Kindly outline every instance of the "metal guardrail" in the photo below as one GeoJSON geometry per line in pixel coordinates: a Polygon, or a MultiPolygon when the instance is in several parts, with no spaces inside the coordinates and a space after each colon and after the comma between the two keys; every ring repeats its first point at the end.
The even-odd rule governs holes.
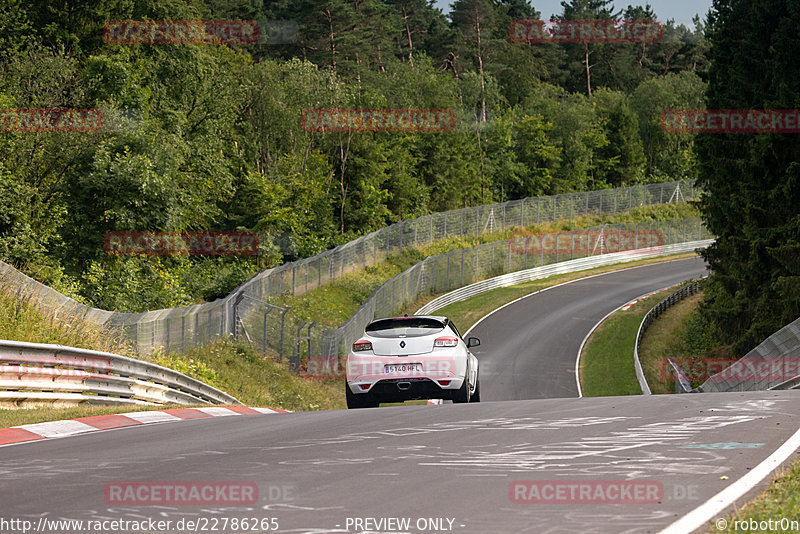
{"type": "Polygon", "coordinates": [[[431,301],[417,311],[416,315],[423,315],[430,314],[446,306],[494,289],[515,285],[559,274],[569,273],[606,265],[623,262],[632,261],[690,251],[700,248],[705,248],[714,241],[710,239],[683,243],[586,257],[506,274],[471,284],[447,293],[431,301]]]}
{"type": "Polygon", "coordinates": [[[175,404],[225,404],[242,405],[237,399],[215,388],[172,369],[111,353],[56,345],[0,340],[0,405],[51,404],[73,405],[81,403],[98,404],[143,404],[150,405],[175,404]]]}
{"type": "MultiPolygon", "coordinates": [[[[637,379],[644,395],[650,395],[651,391],[644,375],[639,355],[639,346],[643,338],[646,331],[655,319],[671,307],[689,296],[697,293],[706,284],[707,276],[683,287],[679,290],[673,293],[653,307],[643,318],[638,330],[634,347],[634,362],[637,379]]],[[[685,388],[689,381],[671,360],[669,361],[676,373],[676,393],[688,392],[691,390],[685,388]]]]}

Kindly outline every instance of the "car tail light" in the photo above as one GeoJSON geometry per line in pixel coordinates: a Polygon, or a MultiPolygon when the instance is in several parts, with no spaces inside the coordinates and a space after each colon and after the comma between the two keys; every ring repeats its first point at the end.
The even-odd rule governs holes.
{"type": "Polygon", "coordinates": [[[367,390],[369,389],[371,384],[361,384],[360,387],[363,390],[367,390]]]}
{"type": "Polygon", "coordinates": [[[367,351],[371,351],[373,348],[371,342],[363,339],[353,343],[352,348],[353,352],[367,351]]]}
{"type": "Polygon", "coordinates": [[[458,339],[454,337],[441,337],[436,339],[434,343],[434,347],[456,347],[458,343],[458,339]]]}
{"type": "Polygon", "coordinates": [[[439,380],[439,384],[442,386],[447,386],[450,384],[450,380],[439,380]]]}

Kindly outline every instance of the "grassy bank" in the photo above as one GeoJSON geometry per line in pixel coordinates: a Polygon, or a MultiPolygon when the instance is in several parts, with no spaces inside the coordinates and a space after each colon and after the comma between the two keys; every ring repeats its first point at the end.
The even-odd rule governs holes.
{"type": "Polygon", "coordinates": [[[663,291],[639,301],[626,310],[618,310],[611,315],[592,333],[584,347],[581,358],[580,377],[583,395],[587,397],[598,396],[634,395],[641,394],[641,388],[635,374],[633,353],[637,332],[642,320],[649,310],[662,300],[673,290],[663,291]]]}
{"type": "Polygon", "coordinates": [[[645,376],[653,394],[668,393],[675,393],[674,375],[668,368],[668,357],[679,362],[698,358],[697,354],[685,344],[686,334],[688,327],[688,320],[702,299],[703,292],[688,297],[665,311],[648,329],[640,345],[640,358],[645,376]]]}
{"type": "MultiPolygon", "coordinates": [[[[272,300],[276,305],[292,307],[292,314],[305,321],[315,321],[319,324],[335,327],[345,322],[369,297],[381,285],[426,257],[487,243],[509,239],[518,229],[507,230],[461,238],[451,238],[437,241],[393,255],[373,266],[351,273],[346,274],[327,285],[298,296],[286,295],[272,300]]],[[[699,212],[691,204],[681,203],[640,207],[624,213],[601,215],[585,215],[571,220],[564,220],[525,227],[524,231],[536,234],[575,230],[607,224],[634,222],[663,221],[699,217],[699,212]]]]}
{"type": "Polygon", "coordinates": [[[773,526],[783,518],[787,518],[790,521],[800,522],[800,515],[798,511],[800,507],[800,461],[795,461],[786,469],[779,472],[768,488],[755,499],[743,507],[728,515],[725,519],[727,524],[725,528],[721,529],[715,523],[709,524],[708,533],[731,532],[798,532],[797,528],[784,529],[780,528],[773,529],[749,528],[751,519],[757,523],[764,521],[773,520],[773,526]],[[740,524],[738,529],[734,528],[737,521],[748,523],[744,529],[740,524]]]}
{"type": "MultiPolygon", "coordinates": [[[[36,309],[31,302],[19,299],[6,288],[0,288],[0,339],[57,344],[111,352],[145,360],[177,370],[233,395],[246,405],[285,409],[294,411],[344,408],[345,404],[342,382],[338,380],[310,380],[296,375],[289,370],[287,362],[279,362],[270,355],[261,355],[248,345],[235,343],[228,339],[222,339],[215,343],[193,349],[181,355],[166,355],[158,353],[143,359],[115,332],[105,332],[95,324],[71,318],[63,319],[36,309]]],[[[99,406],[81,405],[73,408],[38,408],[19,410],[0,409],[0,428],[35,422],[148,409],[137,406],[99,406]]]]}

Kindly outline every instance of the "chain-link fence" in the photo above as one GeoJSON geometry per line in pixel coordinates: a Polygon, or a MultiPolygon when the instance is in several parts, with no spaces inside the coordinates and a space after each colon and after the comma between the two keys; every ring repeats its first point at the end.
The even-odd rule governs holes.
{"type": "Polygon", "coordinates": [[[326,374],[339,364],[339,356],[345,354],[349,346],[363,334],[365,326],[376,318],[395,315],[422,296],[446,292],[492,276],[589,256],[703,240],[713,238],[699,219],[674,221],[618,224],[579,230],[534,236],[521,234],[508,239],[428,257],[380,286],[343,326],[332,328],[302,320],[288,310],[262,306],[244,296],[236,311],[239,336],[259,347],[269,348],[289,357],[293,369],[305,368],[326,374]],[[270,317],[280,318],[280,322],[270,321],[270,317]]]}
{"type": "MultiPolygon", "coordinates": [[[[298,295],[325,285],[346,273],[378,263],[390,254],[448,237],[472,236],[584,215],[622,212],[638,206],[693,200],[697,192],[692,181],[676,181],[596,191],[524,199],[434,214],[397,223],[320,254],[263,271],[240,286],[224,299],[192,306],[150,311],[137,314],[105,311],[83,305],[30,278],[0,261],[0,270],[6,283],[18,289],[34,302],[63,315],[77,315],[104,326],[121,329],[141,353],[148,353],[157,348],[179,352],[227,334],[248,340],[262,350],[273,349],[283,357],[297,358],[301,346],[311,345],[316,354],[334,355],[343,345],[344,338],[339,332],[300,320],[288,310],[271,304],[269,299],[282,295],[298,295]]],[[[577,257],[573,240],[567,232],[556,235],[556,251],[539,250],[536,259],[529,246],[523,254],[503,252],[506,241],[482,245],[474,254],[458,251],[426,260],[434,264],[424,269],[424,278],[416,283],[436,292],[451,289],[485,276],[564,259],[567,252],[563,245],[570,239],[569,255],[577,257]]],[[[406,300],[411,282],[402,277],[403,282],[390,281],[391,291],[382,287],[346,325],[366,323],[354,317],[388,314],[406,300]],[[378,308],[368,313],[364,310],[377,303],[378,308]]]]}

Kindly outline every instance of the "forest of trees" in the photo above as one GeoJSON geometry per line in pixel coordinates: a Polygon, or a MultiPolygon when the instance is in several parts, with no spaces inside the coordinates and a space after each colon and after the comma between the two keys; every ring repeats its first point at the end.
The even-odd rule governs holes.
{"type": "MultiPolygon", "coordinates": [[[[667,21],[661,42],[610,44],[530,44],[510,42],[508,30],[510,20],[541,17],[528,0],[455,0],[447,15],[426,0],[196,0],[73,0],[57,4],[42,0],[0,0],[0,108],[96,108],[103,111],[104,128],[91,133],[23,133],[0,130],[0,257],[42,281],[96,306],[124,311],[137,311],[218,298],[263,267],[316,253],[393,222],[431,212],[525,197],[699,176],[692,134],[664,134],[658,122],[661,109],[703,107],[708,47],[699,18],[692,29],[667,21]],[[218,45],[123,45],[104,42],[103,27],[108,20],[285,20],[298,24],[297,40],[286,44],[218,45]],[[103,253],[103,236],[110,231],[193,231],[197,230],[247,230],[259,232],[263,254],[256,258],[118,257],[103,253]],[[300,127],[302,109],[331,107],[453,109],[458,119],[455,130],[442,133],[311,133],[300,127]]],[[[607,0],[573,0],[563,3],[562,19],[659,19],[651,7],[614,10],[607,0]]]]}

